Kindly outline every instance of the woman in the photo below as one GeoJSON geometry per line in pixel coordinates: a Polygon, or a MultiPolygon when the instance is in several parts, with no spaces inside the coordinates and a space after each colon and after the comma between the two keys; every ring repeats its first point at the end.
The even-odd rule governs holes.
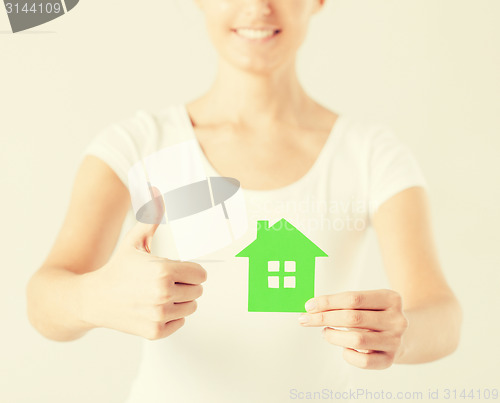
{"type": "Polygon", "coordinates": [[[189,104],[168,106],[156,114],[142,112],[106,129],[88,147],[76,178],[69,209],[59,236],[46,260],[30,281],[27,289],[29,321],[46,337],[61,341],[77,339],[93,328],[104,327],[144,337],[144,356],[129,402],[178,401],[284,401],[320,387],[338,388],[348,365],[370,369],[384,369],[395,363],[418,363],[436,360],[453,352],[457,348],[461,321],[461,309],[440,268],[433,241],[425,182],[411,154],[386,127],[361,122],[333,112],[314,101],[299,84],[295,68],[296,54],[305,37],[311,17],[322,8],[326,0],[196,0],[206,18],[209,34],[220,56],[217,77],[209,91],[189,104]],[[205,166],[210,174],[238,178],[247,204],[249,232],[227,248],[208,254],[201,263],[173,260],[174,241],[163,225],[138,223],[125,235],[110,260],[131,202],[126,173],[135,162],[169,144],[193,138],[201,148],[205,166]],[[247,311],[248,261],[234,256],[255,239],[256,222],[264,220],[275,222],[284,217],[329,255],[316,259],[315,297],[307,301],[305,314],[247,311]],[[391,289],[355,290],[362,271],[361,257],[368,228],[375,228],[391,289]],[[153,259],[150,248],[155,243],[161,249],[153,259]]]}

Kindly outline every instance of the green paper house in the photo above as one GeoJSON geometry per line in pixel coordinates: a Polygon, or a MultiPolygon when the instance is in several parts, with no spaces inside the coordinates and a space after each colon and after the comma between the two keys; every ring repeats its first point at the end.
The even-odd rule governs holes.
{"type": "Polygon", "coordinates": [[[248,296],[248,312],[305,312],[304,303],[314,296],[315,264],[316,257],[324,257],[329,256],[285,219],[281,219],[269,228],[269,221],[257,221],[257,239],[238,253],[235,257],[249,257],[248,296]]]}

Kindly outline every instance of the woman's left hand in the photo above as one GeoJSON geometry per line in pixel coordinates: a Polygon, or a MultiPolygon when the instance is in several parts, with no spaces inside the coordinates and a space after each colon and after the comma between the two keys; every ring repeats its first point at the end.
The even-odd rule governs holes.
{"type": "Polygon", "coordinates": [[[306,304],[307,313],[302,314],[299,318],[299,322],[304,326],[325,326],[322,334],[328,343],[344,347],[343,356],[348,363],[361,368],[370,369],[384,369],[390,367],[402,352],[402,337],[408,327],[408,321],[403,313],[402,306],[402,299],[399,293],[388,289],[345,292],[336,294],[319,296],[309,300],[306,304]],[[339,330],[333,328],[347,328],[347,330],[339,330]]]}

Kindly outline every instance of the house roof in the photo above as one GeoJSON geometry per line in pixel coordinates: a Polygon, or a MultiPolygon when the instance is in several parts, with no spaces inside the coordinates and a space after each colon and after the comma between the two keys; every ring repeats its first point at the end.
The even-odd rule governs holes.
{"type": "Polygon", "coordinates": [[[257,221],[257,238],[251,243],[237,254],[236,257],[264,256],[271,259],[275,258],[286,253],[287,257],[296,259],[301,257],[322,256],[329,256],[294,226],[289,222],[283,218],[270,227],[267,220],[257,221]]]}

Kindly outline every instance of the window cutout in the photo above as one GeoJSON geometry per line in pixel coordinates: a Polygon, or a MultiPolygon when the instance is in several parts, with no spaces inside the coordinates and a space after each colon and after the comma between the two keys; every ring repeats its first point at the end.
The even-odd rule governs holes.
{"type": "Polygon", "coordinates": [[[278,261],[268,261],[268,271],[273,272],[279,272],[280,262],[278,261]]]}
{"type": "Polygon", "coordinates": [[[295,288],[295,276],[285,276],[284,279],[284,288],[295,288]]]}
{"type": "Polygon", "coordinates": [[[284,266],[285,273],[286,272],[295,272],[296,270],[296,262],[294,261],[285,261],[284,266]]]}
{"type": "Polygon", "coordinates": [[[268,276],[268,288],[279,288],[279,276],[268,276]]]}

